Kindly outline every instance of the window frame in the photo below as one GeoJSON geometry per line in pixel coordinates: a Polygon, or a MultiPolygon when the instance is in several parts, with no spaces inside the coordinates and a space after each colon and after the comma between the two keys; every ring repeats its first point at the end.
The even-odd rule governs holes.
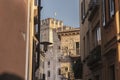
{"type": "Polygon", "coordinates": [[[81,3],[81,20],[84,21],[85,17],[85,0],[83,0],[81,3]]]}
{"type": "Polygon", "coordinates": [[[98,41],[102,40],[101,39],[101,30],[99,25],[96,30],[97,34],[96,32],[97,38],[96,36],[97,40],[98,45],[100,43],[98,41]]]}
{"type": "Polygon", "coordinates": [[[81,2],[81,22],[83,19],[83,2],[81,2]]]}
{"type": "Polygon", "coordinates": [[[115,14],[115,0],[110,0],[108,1],[109,9],[109,17],[112,18],[115,14]]]}
{"type": "Polygon", "coordinates": [[[76,55],[79,55],[80,53],[80,49],[79,51],[80,47],[80,42],[76,42],[75,45],[76,43],[76,55]]]}
{"type": "Polygon", "coordinates": [[[83,43],[84,48],[83,46],[84,50],[83,48],[84,51],[83,57],[84,56],[83,58],[85,59],[86,55],[86,53],[85,49],[86,45],[85,37],[84,35],[83,42],[83,43]]]}
{"type": "Polygon", "coordinates": [[[50,72],[49,70],[47,76],[50,77],[50,72]]]}
{"type": "Polygon", "coordinates": [[[101,43],[98,42],[101,40],[101,30],[100,23],[98,23],[95,28],[93,33],[94,35],[94,43],[95,47],[101,44],[101,43]]]}
{"type": "Polygon", "coordinates": [[[50,68],[50,61],[48,61],[48,68],[50,68]]]}
{"type": "Polygon", "coordinates": [[[62,69],[58,68],[58,75],[61,75],[61,70],[62,69]]]}
{"type": "Polygon", "coordinates": [[[102,0],[103,4],[102,5],[102,22],[103,28],[106,24],[106,0],[102,0]]]}
{"type": "Polygon", "coordinates": [[[83,20],[85,17],[85,0],[83,0],[83,20]]]}
{"type": "Polygon", "coordinates": [[[90,50],[90,33],[89,30],[86,34],[87,42],[86,40],[87,48],[87,54],[89,54],[90,50]]]}
{"type": "Polygon", "coordinates": [[[68,71],[68,67],[65,67],[65,71],[67,72],[68,71]]]}

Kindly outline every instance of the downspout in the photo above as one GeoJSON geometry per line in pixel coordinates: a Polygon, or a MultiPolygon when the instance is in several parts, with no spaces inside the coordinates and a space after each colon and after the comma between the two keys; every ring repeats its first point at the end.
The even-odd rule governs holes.
{"type": "Polygon", "coordinates": [[[119,7],[118,5],[119,13],[119,35],[120,33],[120,0],[118,0],[118,3],[119,7]]]}
{"type": "Polygon", "coordinates": [[[120,41],[120,4],[119,6],[120,1],[118,0],[117,9],[116,14],[115,12],[116,17],[116,21],[117,31],[117,41],[120,41]]]}
{"type": "Polygon", "coordinates": [[[25,64],[26,62],[25,67],[25,80],[29,80],[29,69],[28,64],[29,66],[29,59],[28,61],[29,57],[29,29],[30,31],[29,27],[30,21],[29,23],[30,15],[30,0],[28,0],[28,2],[27,6],[28,4],[27,9],[27,28],[26,41],[26,60],[25,64]]]}

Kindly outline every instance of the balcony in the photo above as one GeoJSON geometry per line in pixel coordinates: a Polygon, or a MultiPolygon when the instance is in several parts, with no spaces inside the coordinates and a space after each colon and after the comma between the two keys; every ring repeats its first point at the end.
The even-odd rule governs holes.
{"type": "Polygon", "coordinates": [[[69,55],[69,56],[71,60],[71,61],[75,61],[79,59],[80,57],[80,55],[69,55]]]}
{"type": "Polygon", "coordinates": [[[59,62],[70,62],[71,60],[72,59],[68,56],[64,56],[59,58],[59,62]]]}
{"type": "Polygon", "coordinates": [[[89,12],[88,20],[91,21],[93,17],[98,9],[100,5],[100,0],[90,0],[89,5],[89,10],[88,8],[89,12]]]}
{"type": "Polygon", "coordinates": [[[88,55],[87,63],[88,67],[93,68],[95,64],[95,66],[100,63],[98,62],[101,61],[101,46],[100,45],[98,46],[91,51],[89,57],[88,55]]]}

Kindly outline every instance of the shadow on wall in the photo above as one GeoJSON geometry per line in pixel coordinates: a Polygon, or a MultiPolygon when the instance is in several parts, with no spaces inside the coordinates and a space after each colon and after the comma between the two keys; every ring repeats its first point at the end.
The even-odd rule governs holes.
{"type": "Polygon", "coordinates": [[[24,80],[24,79],[17,75],[9,73],[3,73],[1,74],[0,75],[0,80],[24,80]]]}

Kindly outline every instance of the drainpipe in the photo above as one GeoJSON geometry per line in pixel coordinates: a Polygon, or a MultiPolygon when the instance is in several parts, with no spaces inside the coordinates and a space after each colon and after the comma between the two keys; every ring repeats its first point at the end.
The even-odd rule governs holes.
{"type": "Polygon", "coordinates": [[[40,64],[39,60],[40,62],[40,28],[41,24],[40,26],[41,19],[40,21],[41,17],[40,15],[42,14],[40,14],[41,8],[41,0],[38,0],[38,34],[37,32],[38,36],[38,42],[39,40],[38,46],[38,52],[37,50],[38,54],[37,53],[38,60],[37,58],[38,62],[37,64],[38,66],[39,69],[40,64]]]}
{"type": "Polygon", "coordinates": [[[118,10],[119,20],[118,18],[119,22],[118,24],[119,26],[119,36],[120,34],[120,7],[119,3],[120,5],[120,0],[118,0],[118,10]]]}
{"type": "Polygon", "coordinates": [[[27,27],[26,40],[26,56],[25,69],[25,80],[30,80],[29,77],[29,66],[28,68],[29,62],[29,29],[30,31],[29,26],[30,26],[29,23],[30,25],[29,21],[30,17],[29,18],[30,14],[30,0],[28,0],[28,2],[27,6],[28,4],[27,9],[28,7],[27,12],[27,27]]]}

